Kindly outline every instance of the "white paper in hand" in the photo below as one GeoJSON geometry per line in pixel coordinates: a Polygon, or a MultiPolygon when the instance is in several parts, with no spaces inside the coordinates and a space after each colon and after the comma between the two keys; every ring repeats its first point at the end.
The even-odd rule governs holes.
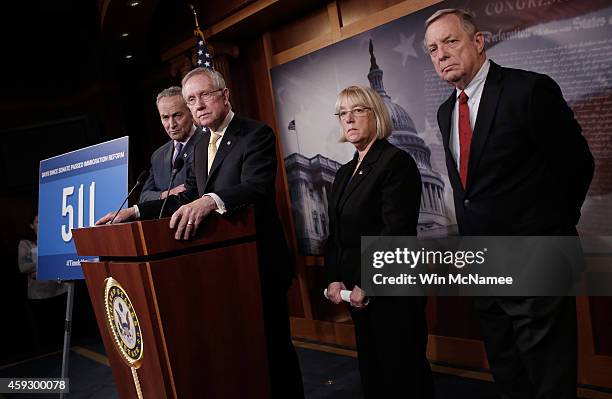
{"type": "MultiPolygon", "coordinates": [[[[340,295],[343,301],[348,302],[350,302],[350,296],[352,291],[348,290],[341,290],[340,295]]],[[[324,289],[324,295],[326,299],[329,299],[327,292],[327,289],[324,289]]]]}

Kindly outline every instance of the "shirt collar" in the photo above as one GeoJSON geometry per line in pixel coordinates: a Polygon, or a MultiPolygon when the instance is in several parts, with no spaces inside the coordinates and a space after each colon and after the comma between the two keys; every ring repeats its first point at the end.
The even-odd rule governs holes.
{"type": "Polygon", "coordinates": [[[193,135],[196,129],[196,125],[192,125],[190,132],[187,138],[183,141],[172,140],[174,141],[174,144],[175,148],[177,143],[181,143],[184,147],[193,135]]]}
{"type": "MultiPolygon", "coordinates": [[[[467,86],[464,90],[468,98],[472,98],[475,92],[477,92],[480,88],[485,83],[490,67],[490,60],[487,58],[477,73],[472,80],[467,86]]],[[[458,98],[462,90],[456,88],[456,94],[457,98],[458,98]]]]}
{"type": "Polygon", "coordinates": [[[234,112],[230,109],[228,113],[216,132],[213,132],[211,128],[211,133],[215,133],[221,136],[223,136],[227,128],[234,116],[234,112]]]}

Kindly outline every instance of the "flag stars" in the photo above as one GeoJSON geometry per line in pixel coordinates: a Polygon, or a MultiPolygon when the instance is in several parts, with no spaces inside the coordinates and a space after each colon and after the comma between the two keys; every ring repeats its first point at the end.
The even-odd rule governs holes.
{"type": "Polygon", "coordinates": [[[201,31],[197,30],[198,34],[196,41],[197,45],[195,53],[197,57],[197,61],[196,66],[208,68],[214,70],[214,67],[212,55],[208,47],[205,39],[201,31]]]}

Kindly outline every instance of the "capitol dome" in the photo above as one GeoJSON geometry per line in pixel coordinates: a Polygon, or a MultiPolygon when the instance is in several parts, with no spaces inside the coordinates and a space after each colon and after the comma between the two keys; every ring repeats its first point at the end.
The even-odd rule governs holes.
{"type": "Polygon", "coordinates": [[[392,102],[390,98],[387,99],[383,98],[384,101],[388,109],[393,123],[394,131],[406,131],[410,132],[417,133],[415,126],[413,121],[407,112],[404,108],[397,104],[392,102]]]}
{"type": "Polygon", "coordinates": [[[384,102],[392,119],[393,129],[392,133],[388,140],[392,144],[410,154],[416,162],[421,176],[422,186],[421,206],[418,227],[419,231],[445,227],[448,223],[448,217],[444,199],[444,182],[440,174],[433,170],[431,163],[431,150],[423,138],[419,136],[412,118],[404,108],[391,100],[383,85],[383,72],[377,64],[374,54],[372,39],[370,40],[369,47],[371,66],[368,74],[369,86],[380,95],[384,102]]]}

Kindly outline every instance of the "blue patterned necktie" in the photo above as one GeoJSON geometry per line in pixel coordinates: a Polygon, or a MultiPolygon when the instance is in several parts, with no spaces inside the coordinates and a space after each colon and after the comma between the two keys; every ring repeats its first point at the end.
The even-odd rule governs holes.
{"type": "Polygon", "coordinates": [[[172,165],[174,165],[175,160],[182,150],[183,146],[183,144],[179,142],[176,142],[175,145],[174,153],[172,159],[172,165]]]}

